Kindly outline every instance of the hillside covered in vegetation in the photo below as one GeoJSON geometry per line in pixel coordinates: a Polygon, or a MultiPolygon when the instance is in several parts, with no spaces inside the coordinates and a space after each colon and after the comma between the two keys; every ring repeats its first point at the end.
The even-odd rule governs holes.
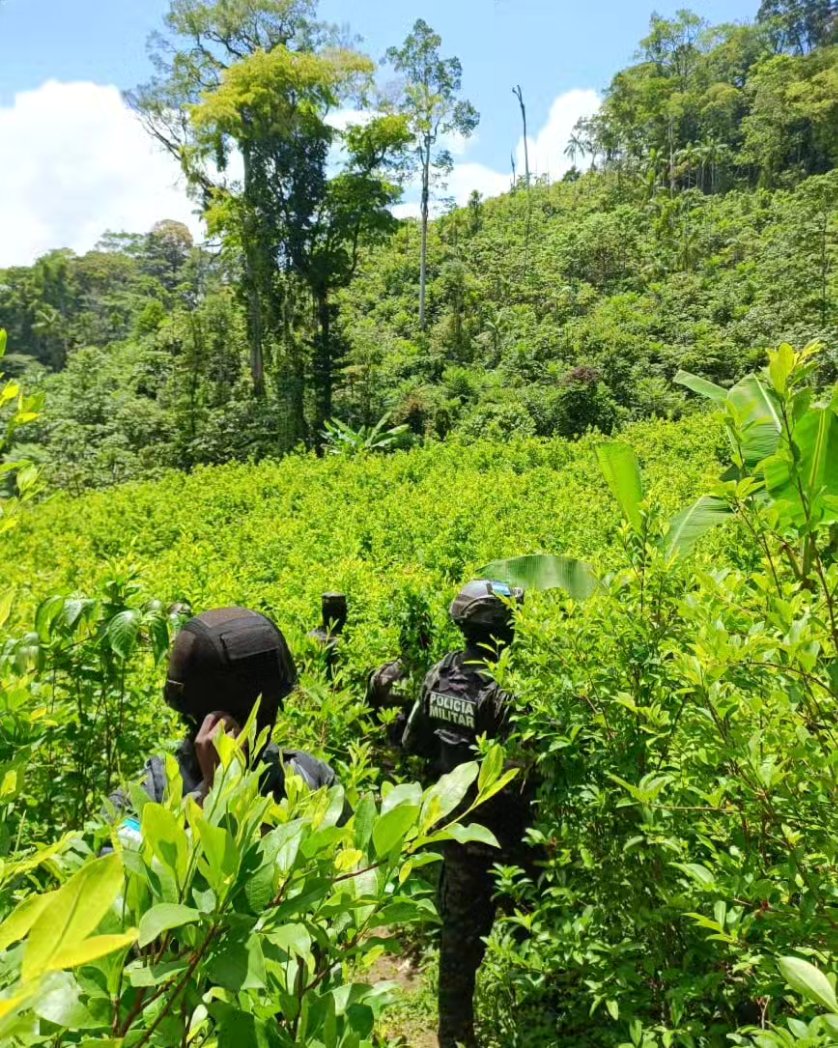
{"type": "Polygon", "coordinates": [[[110,234],[84,256],[61,249],[0,277],[0,547],[0,1044],[16,1048],[428,1048],[436,1025],[439,871],[455,844],[502,856],[480,814],[499,791],[532,791],[519,865],[493,864],[498,911],[478,980],[477,1025],[484,1048],[836,1048],[838,1029],[838,11],[832,0],[763,0],[753,23],[711,26],[689,12],[653,19],[633,63],[615,76],[596,115],[578,124],[567,148],[575,166],[557,183],[521,172],[505,196],[444,208],[445,134],[471,135],[480,115],[461,94],[461,66],[422,19],[385,60],[404,82],[396,96],[377,91],[374,63],[318,18],[315,0],[172,0],[154,49],[156,75],[129,96],[145,127],[178,159],[211,236],[197,245],[184,226],[164,219],[145,235],[110,234]],[[167,656],[192,614],[239,604],[267,614],[283,629],[300,672],[276,718],[274,741],[329,761],[338,779],[314,790],[279,761],[283,789],[267,788],[257,717],[209,740],[214,762],[197,790],[186,789],[167,656]],[[503,740],[477,736],[464,761],[440,777],[392,743],[432,664],[461,643],[448,605],[473,576],[524,588],[512,640],[482,670],[509,696],[503,740]],[[313,634],[324,591],[346,593],[349,616],[339,637],[313,634]],[[370,701],[370,671],[397,658],[405,672],[390,706],[370,701]],[[397,222],[392,211],[410,177],[422,185],[419,219],[397,222]],[[137,784],[152,753],[161,790],[152,796],[137,784]],[[352,102],[364,111],[357,124],[333,119],[352,102]]]}
{"type": "MultiPolygon", "coordinates": [[[[471,203],[430,223],[424,317],[418,318],[421,222],[396,223],[381,206],[399,197],[393,169],[362,166],[363,142],[353,140],[357,161],[330,191],[367,193],[351,212],[298,214],[299,232],[283,224],[284,202],[253,199],[260,219],[243,232],[225,227],[228,206],[248,187],[208,187],[204,168],[187,170],[219,241],[213,247],[194,245],[185,226],[163,221],[146,236],[111,235],[83,258],[58,250],[33,265],[0,273],[0,320],[10,333],[11,364],[48,393],[48,410],[31,437],[54,482],[74,490],[147,475],[163,468],[279,456],[295,446],[319,447],[329,417],[355,428],[372,425],[386,413],[391,425],[407,424],[415,439],[520,434],[575,436],[594,426],[605,433],[637,417],[678,417],[686,402],[670,381],[680,366],[730,385],[784,338],[801,344],[816,336],[836,345],[838,266],[838,48],[822,4],[764,4],[754,24],[710,26],[685,11],[671,22],[654,16],[635,63],[614,77],[598,115],[578,127],[567,149],[578,165],[558,185],[522,177],[505,197],[471,203]],[[330,273],[319,307],[312,300],[310,264],[330,273]],[[263,287],[253,286],[251,252],[270,251],[263,287]]],[[[194,127],[193,152],[242,147],[241,135],[206,111],[203,118],[219,137],[204,137],[204,123],[194,127]]],[[[370,116],[380,136],[378,159],[402,149],[394,123],[407,115],[370,116]]],[[[172,16],[173,45],[200,59],[191,24],[172,16]]],[[[136,104],[153,120],[156,95],[145,93],[136,104]]]]}

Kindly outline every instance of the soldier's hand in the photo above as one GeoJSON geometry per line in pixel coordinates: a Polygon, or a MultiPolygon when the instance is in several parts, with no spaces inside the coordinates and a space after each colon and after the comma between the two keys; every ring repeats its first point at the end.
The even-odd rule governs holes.
{"type": "Polygon", "coordinates": [[[228,714],[220,710],[206,716],[195,740],[195,747],[196,755],[203,779],[202,788],[202,793],[205,797],[213,785],[215,771],[220,761],[219,753],[215,745],[215,740],[221,731],[230,734],[234,737],[238,735],[241,729],[238,723],[228,714]]]}

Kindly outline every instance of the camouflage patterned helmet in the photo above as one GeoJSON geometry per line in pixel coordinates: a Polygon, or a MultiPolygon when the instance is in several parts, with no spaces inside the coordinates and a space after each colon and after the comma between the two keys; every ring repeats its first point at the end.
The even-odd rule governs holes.
{"type": "Polygon", "coordinates": [[[460,629],[467,632],[478,631],[492,633],[493,631],[504,632],[509,630],[511,615],[509,605],[510,599],[520,606],[524,599],[524,591],[519,588],[513,588],[502,582],[489,580],[476,580],[468,583],[460,592],[450,607],[450,613],[453,621],[460,629]]]}

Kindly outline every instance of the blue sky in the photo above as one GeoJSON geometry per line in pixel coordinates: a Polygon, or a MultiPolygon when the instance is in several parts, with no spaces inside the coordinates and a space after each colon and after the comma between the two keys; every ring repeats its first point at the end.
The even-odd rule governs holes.
{"type": "MultiPolygon", "coordinates": [[[[7,0],[0,4],[0,136],[8,169],[13,151],[24,170],[0,176],[0,265],[21,260],[53,244],[51,236],[80,250],[90,245],[98,221],[148,221],[155,205],[177,211],[172,174],[164,171],[162,158],[141,159],[132,152],[142,148],[132,128],[121,125],[117,89],[131,88],[150,74],[145,39],[160,25],[168,0],[7,0]],[[154,191],[131,188],[130,166],[136,179],[138,166],[146,170],[146,181],[163,179],[154,191]],[[10,215],[15,194],[28,201],[10,215]],[[50,204],[41,214],[36,192],[50,204]],[[119,171],[117,151],[123,155],[126,171],[119,171]],[[37,236],[23,227],[27,217],[37,236]],[[97,165],[97,178],[90,179],[92,164],[97,165]],[[119,207],[109,205],[119,195],[119,207]]],[[[502,191],[510,169],[510,155],[520,146],[520,121],[511,87],[519,82],[525,91],[537,163],[555,175],[567,127],[596,103],[592,93],[603,89],[617,70],[629,62],[654,8],[666,16],[685,3],[656,0],[458,0],[320,0],[324,18],[348,25],[363,38],[363,47],[376,58],[406,35],[416,17],[424,17],[443,37],[445,54],[458,54],[464,66],[464,91],[483,115],[477,139],[462,150],[452,193],[462,197],[471,183],[486,193],[502,191]]],[[[751,19],[759,0],[703,0],[688,6],[712,22],[751,19]]]]}

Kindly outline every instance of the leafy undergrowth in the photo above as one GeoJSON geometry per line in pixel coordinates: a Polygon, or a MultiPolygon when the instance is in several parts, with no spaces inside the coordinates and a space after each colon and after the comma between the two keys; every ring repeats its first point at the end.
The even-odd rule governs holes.
{"type": "MultiPolygon", "coordinates": [[[[6,1009],[20,1043],[48,1043],[62,1024],[79,1043],[76,1015],[54,1005],[81,991],[91,1030],[138,1031],[138,1045],[158,1044],[155,1003],[165,1001],[166,1034],[190,1022],[223,1048],[227,1026],[248,1014],[255,1044],[339,1044],[371,1046],[383,1034],[416,1045],[434,1029],[432,961],[420,981],[380,955],[371,934],[399,935],[406,921],[427,929],[434,919],[418,841],[433,830],[437,801],[406,782],[415,770],[384,754],[380,727],[363,704],[366,670],[401,651],[419,680],[423,666],[455,641],[445,607],[462,580],[498,558],[542,552],[584,558],[599,581],[588,601],[537,588],[555,576],[556,557],[526,559],[533,585],[495,676],[516,699],[513,756],[541,781],[530,844],[537,849],[537,882],[512,866],[497,871],[506,916],[496,924],[480,979],[478,1023],[490,1048],[572,1043],[583,1048],[829,1048],[837,1039],[838,754],[838,394],[818,388],[818,349],[782,346],[765,371],[727,391],[687,375],[681,381],[717,401],[719,415],[635,426],[616,445],[599,439],[446,446],[350,461],[291,458],[279,464],[202,471],[74,500],[61,497],[26,515],[7,543],[10,582],[18,583],[3,650],[1,821],[4,834],[4,912],[23,902],[1,937],[6,1009]],[[155,813],[141,860],[126,860],[131,912],[88,921],[83,941],[46,955],[46,916],[90,865],[90,816],[109,777],[131,778],[144,754],[172,738],[154,696],[163,672],[158,659],[185,608],[239,601],[270,612],[287,631],[303,668],[302,686],[278,724],[279,737],[328,756],[339,770],[352,821],[338,825],[338,797],[255,812],[242,782],[228,812],[200,814],[170,797],[168,818],[155,813]],[[304,638],[324,589],[348,593],[351,613],[330,683],[319,650],[304,638]],[[194,821],[198,880],[174,889],[160,880],[155,863],[182,864],[182,819],[194,821]],[[288,897],[269,853],[300,834],[299,879],[312,895],[288,897]],[[405,987],[346,989],[366,959],[405,987]],[[181,920],[183,909],[147,915],[151,904],[187,908],[188,930],[155,941],[158,918],[181,920]],[[228,832],[247,866],[235,868],[241,897],[223,893],[228,832]],[[52,839],[70,823],[84,832],[33,859],[16,846],[52,839]],[[245,981],[217,960],[217,935],[237,940],[245,981]],[[96,950],[119,940],[128,985],[119,958],[89,972],[87,934],[96,950]],[[183,963],[223,990],[180,995],[183,963]],[[248,873],[270,880],[265,924],[248,873]],[[59,896],[36,894],[57,881],[59,896]]],[[[495,750],[483,759],[480,783],[497,782],[505,759],[495,750]]]]}

